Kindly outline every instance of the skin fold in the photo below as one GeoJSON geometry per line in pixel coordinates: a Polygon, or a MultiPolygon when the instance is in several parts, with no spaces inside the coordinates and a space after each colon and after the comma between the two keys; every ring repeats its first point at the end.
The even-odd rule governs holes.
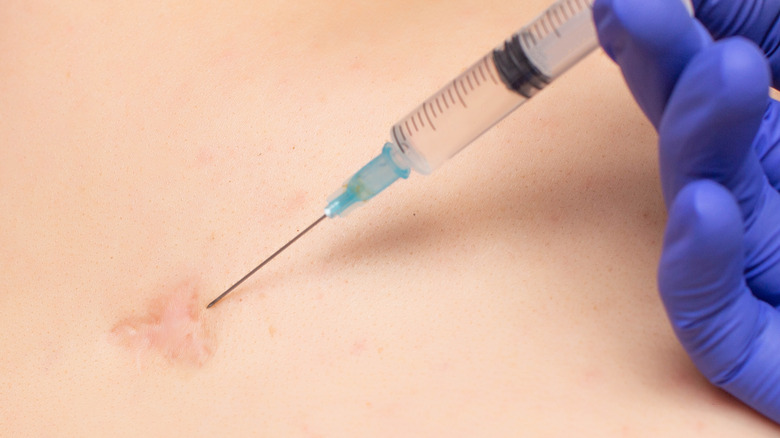
{"type": "Polygon", "coordinates": [[[705,381],[677,343],[658,299],[655,276],[665,216],[657,174],[656,135],[629,95],[618,70],[602,52],[592,55],[431,176],[412,175],[343,219],[324,221],[215,307],[206,311],[204,305],[322,214],[325,198],[380,150],[393,123],[546,7],[546,1],[211,2],[59,3],[11,0],[0,3],[0,332],[0,407],[0,436],[142,436],[398,437],[533,436],[777,436],[777,427],[705,381]]]}

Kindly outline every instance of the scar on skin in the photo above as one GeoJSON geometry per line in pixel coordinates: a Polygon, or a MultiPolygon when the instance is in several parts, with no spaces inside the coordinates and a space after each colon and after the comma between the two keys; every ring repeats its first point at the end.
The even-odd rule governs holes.
{"type": "Polygon", "coordinates": [[[179,283],[148,303],[146,313],[141,316],[132,316],[121,321],[113,327],[110,333],[112,342],[128,349],[136,355],[136,363],[140,366],[143,360],[152,360],[159,357],[173,364],[189,365],[198,367],[206,363],[216,350],[215,339],[204,319],[204,306],[200,305],[198,283],[192,279],[179,283]]]}

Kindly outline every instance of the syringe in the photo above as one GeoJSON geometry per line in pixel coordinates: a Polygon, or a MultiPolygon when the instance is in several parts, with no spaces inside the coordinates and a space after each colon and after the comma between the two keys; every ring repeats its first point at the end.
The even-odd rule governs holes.
{"type": "MultiPolygon", "coordinates": [[[[408,178],[411,168],[422,174],[428,175],[594,50],[598,45],[592,14],[593,0],[559,0],[503,43],[437,92],[393,126],[391,130],[391,142],[385,143],[382,153],[362,168],[328,199],[325,215],[331,218],[345,215],[355,207],[370,199],[400,178],[408,178]]],[[[690,0],[682,0],[689,12],[693,11],[690,0]]]]}
{"type": "MultiPolygon", "coordinates": [[[[598,47],[598,42],[592,16],[593,0],[559,0],[533,20],[413,110],[392,127],[390,134],[392,141],[385,144],[380,154],[364,166],[328,199],[323,216],[316,221],[208,305],[210,307],[295,241],[324,219],[344,216],[353,209],[375,196],[400,178],[407,179],[412,169],[424,175],[432,172],[598,47]]],[[[682,0],[689,12],[694,12],[690,0],[682,0]]]]}

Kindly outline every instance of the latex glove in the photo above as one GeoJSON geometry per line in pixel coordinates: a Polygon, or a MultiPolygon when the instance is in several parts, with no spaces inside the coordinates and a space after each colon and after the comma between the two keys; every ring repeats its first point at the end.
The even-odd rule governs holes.
{"type": "Polygon", "coordinates": [[[780,1],[741,0],[695,1],[696,16],[704,20],[704,25],[688,16],[679,0],[595,0],[594,13],[600,40],[609,55],[620,65],[632,93],[658,131],[662,186],[669,216],[659,271],[659,290],[674,330],[692,360],[708,379],[774,420],[780,422],[780,312],[776,306],[780,303],[780,195],[776,189],[780,184],[780,130],[778,104],[767,97],[771,71],[780,72],[780,24],[766,19],[780,15],[780,1]],[[761,48],[744,38],[727,38],[715,44],[704,27],[715,30],[715,37],[726,37],[739,32],[761,44],[761,48]]]}

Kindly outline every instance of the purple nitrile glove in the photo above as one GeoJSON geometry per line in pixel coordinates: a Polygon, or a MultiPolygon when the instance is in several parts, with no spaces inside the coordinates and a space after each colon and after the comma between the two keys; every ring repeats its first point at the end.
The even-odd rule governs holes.
{"type": "Polygon", "coordinates": [[[658,131],[662,185],[669,216],[659,271],[659,289],[676,334],[698,368],[712,381],[767,416],[780,423],[780,281],[780,142],[780,107],[768,97],[769,82],[780,83],[780,0],[694,0],[697,20],[689,17],[679,0],[595,0],[594,16],[602,46],[621,68],[634,97],[658,131]]]}

